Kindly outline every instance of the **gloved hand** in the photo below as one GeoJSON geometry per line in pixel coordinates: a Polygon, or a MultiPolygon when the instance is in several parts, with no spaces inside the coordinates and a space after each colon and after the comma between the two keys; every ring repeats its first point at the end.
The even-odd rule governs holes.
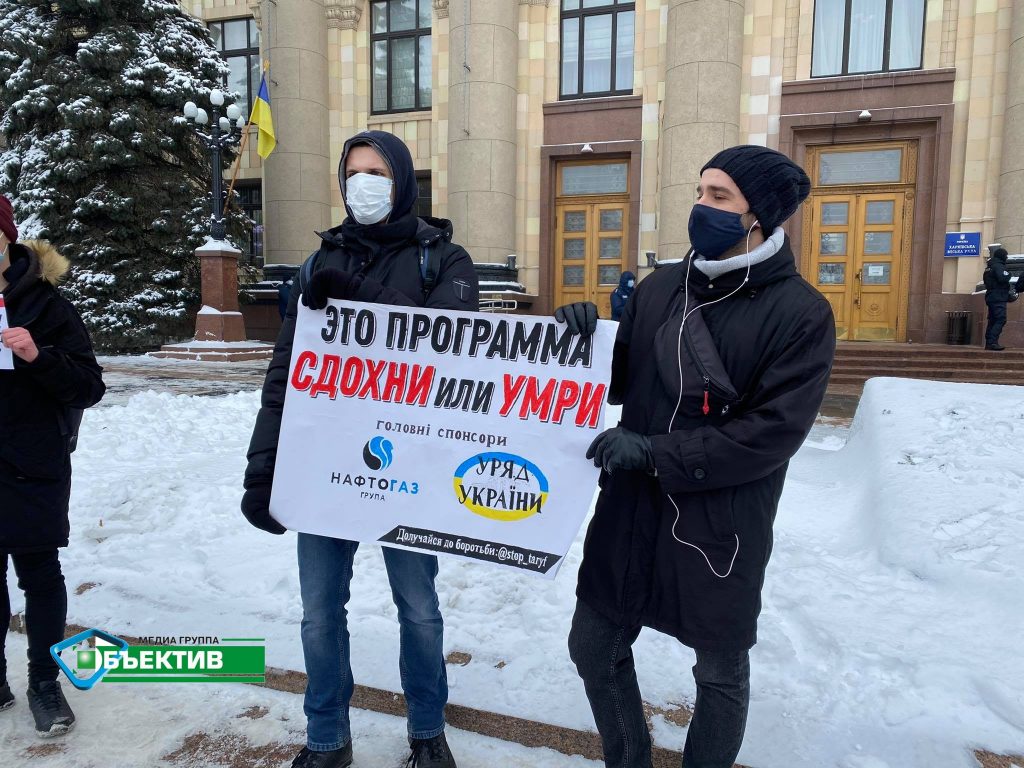
{"type": "Polygon", "coordinates": [[[287,529],[281,525],[270,514],[269,507],[272,487],[271,483],[255,483],[246,489],[241,502],[241,511],[250,524],[259,529],[278,535],[285,533],[287,529]]]}
{"type": "Polygon", "coordinates": [[[602,467],[608,474],[619,470],[639,470],[649,472],[654,471],[654,459],[651,443],[647,436],[619,427],[608,429],[598,435],[587,450],[586,457],[594,460],[595,466],[602,467]]]}
{"type": "Polygon", "coordinates": [[[314,272],[301,298],[304,305],[314,310],[320,310],[327,306],[328,299],[351,299],[362,281],[362,276],[336,268],[330,267],[314,272]]]}
{"type": "Polygon", "coordinates": [[[596,331],[598,316],[597,306],[591,302],[575,302],[555,309],[554,318],[559,322],[564,322],[571,333],[583,336],[590,336],[596,331]]]}

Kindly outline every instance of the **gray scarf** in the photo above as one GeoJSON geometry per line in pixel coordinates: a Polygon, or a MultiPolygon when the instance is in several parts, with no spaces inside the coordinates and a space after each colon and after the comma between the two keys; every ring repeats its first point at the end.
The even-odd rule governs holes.
{"type": "Polygon", "coordinates": [[[781,248],[785,239],[785,234],[782,227],[777,227],[771,236],[760,245],[747,254],[742,254],[722,260],[709,260],[698,254],[692,264],[709,278],[713,280],[729,272],[740,269],[747,270],[748,264],[752,267],[773,257],[781,248]]]}

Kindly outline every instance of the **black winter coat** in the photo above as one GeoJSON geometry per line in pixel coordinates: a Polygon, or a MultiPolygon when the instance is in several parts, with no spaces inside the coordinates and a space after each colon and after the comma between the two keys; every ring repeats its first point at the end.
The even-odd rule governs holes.
{"type": "MultiPolygon", "coordinates": [[[[424,306],[429,308],[476,311],[479,303],[478,284],[471,257],[462,247],[451,242],[452,223],[443,219],[423,218],[412,229],[413,237],[389,244],[363,241],[346,245],[344,224],[320,234],[322,241],[320,249],[311,256],[314,271],[331,266],[366,277],[352,300],[398,306],[424,306]],[[437,269],[436,283],[425,300],[420,262],[423,248],[437,269]]],[[[289,371],[300,290],[297,281],[292,287],[290,301],[263,387],[262,402],[247,455],[249,461],[245,476],[245,487],[271,482],[275,465],[281,418],[289,371]]]]}
{"type": "Polygon", "coordinates": [[[985,299],[987,303],[1008,303],[1011,277],[1006,267],[1006,261],[1002,259],[992,258],[983,274],[983,281],[986,288],[985,299]]]}
{"type": "Polygon", "coordinates": [[[3,275],[9,283],[4,292],[9,327],[26,327],[41,352],[31,365],[16,357],[14,371],[0,370],[0,554],[48,550],[68,545],[69,533],[68,509],[71,478],[69,408],[88,408],[102,399],[105,389],[86,329],[74,307],[55,288],[70,265],[48,242],[26,241],[10,245],[11,266],[3,275]]]}
{"type": "MultiPolygon", "coordinates": [[[[752,268],[749,283],[733,296],[689,314],[680,336],[688,261],[658,270],[638,284],[620,323],[614,351],[610,401],[623,403],[621,427],[650,436],[657,475],[631,471],[601,474],[598,504],[587,534],[577,590],[577,597],[621,626],[645,625],[669,634],[691,647],[710,650],[741,650],[754,645],[764,574],[772,548],[772,528],[788,465],[813,425],[827,386],[835,349],[834,319],[829,303],[797,274],[788,240],[776,255],[752,268]]],[[[689,309],[726,296],[742,285],[745,269],[712,280],[695,268],[688,274],[689,309]]]]}

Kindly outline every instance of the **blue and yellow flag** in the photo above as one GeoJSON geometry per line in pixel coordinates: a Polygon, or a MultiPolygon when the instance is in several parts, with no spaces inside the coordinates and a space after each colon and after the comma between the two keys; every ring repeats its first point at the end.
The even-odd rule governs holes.
{"type": "Polygon", "coordinates": [[[267,158],[276,147],[276,138],[274,130],[266,71],[264,70],[257,97],[254,102],[249,123],[258,125],[258,138],[257,151],[261,158],[267,158]]]}

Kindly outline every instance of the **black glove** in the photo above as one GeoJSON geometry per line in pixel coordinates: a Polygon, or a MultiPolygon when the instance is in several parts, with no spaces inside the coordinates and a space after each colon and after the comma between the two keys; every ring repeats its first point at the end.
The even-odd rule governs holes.
{"type": "Polygon", "coordinates": [[[559,322],[564,322],[571,333],[583,336],[590,336],[596,331],[598,316],[597,306],[591,302],[575,302],[555,309],[554,318],[559,322]]]}
{"type": "Polygon", "coordinates": [[[320,310],[326,307],[329,299],[349,299],[356,291],[362,281],[361,276],[336,268],[330,267],[315,271],[301,297],[304,305],[314,310],[320,310]]]}
{"type": "Polygon", "coordinates": [[[639,470],[650,472],[654,471],[654,461],[652,447],[648,437],[621,427],[616,427],[606,430],[596,437],[587,450],[586,457],[594,460],[595,466],[602,467],[608,474],[619,470],[639,470]]]}
{"type": "Polygon", "coordinates": [[[257,483],[246,489],[242,499],[241,506],[242,513],[249,523],[255,527],[273,534],[279,535],[285,533],[287,529],[281,525],[271,516],[269,508],[271,495],[272,483],[257,483]]]}

